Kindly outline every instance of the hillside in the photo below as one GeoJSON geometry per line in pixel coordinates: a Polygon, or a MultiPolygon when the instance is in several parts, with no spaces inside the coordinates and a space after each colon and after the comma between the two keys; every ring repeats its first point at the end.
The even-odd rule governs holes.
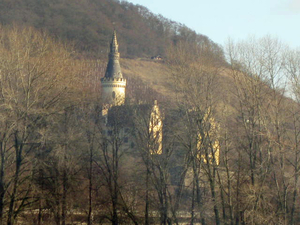
{"type": "Polygon", "coordinates": [[[174,92],[168,89],[169,71],[168,67],[163,63],[153,61],[149,60],[145,60],[121,59],[122,70],[125,77],[130,80],[139,79],[145,83],[146,85],[150,87],[156,91],[161,95],[170,97],[174,97],[174,92]]]}
{"type": "MultiPolygon", "coordinates": [[[[300,54],[286,49],[270,38],[250,42],[232,43],[228,48],[228,61],[232,64],[226,64],[221,49],[206,37],[197,34],[184,26],[154,15],[145,8],[125,2],[102,0],[0,0],[0,19],[4,26],[0,26],[0,144],[0,224],[59,224],[76,223],[97,224],[192,224],[300,224],[299,200],[300,142],[300,106],[299,101],[300,54]],[[122,72],[127,81],[125,105],[110,108],[116,110],[115,123],[107,130],[101,98],[101,79],[104,75],[107,63],[107,48],[112,36],[113,20],[117,31],[122,72]],[[161,133],[152,128],[160,123],[137,109],[151,106],[156,99],[162,113],[153,112],[158,118],[162,114],[161,133]],[[295,100],[288,99],[280,82],[283,75],[290,78],[294,86],[295,100]],[[161,135],[163,148],[163,154],[152,154],[161,135]],[[150,55],[163,53],[163,60],[151,60],[150,55]],[[130,127],[125,127],[130,113],[130,127]],[[71,41],[77,49],[69,47],[71,41]]],[[[110,57],[118,58],[117,52],[111,52],[110,57]]],[[[114,90],[108,94],[114,98],[114,90]]]]}
{"type": "Polygon", "coordinates": [[[15,24],[29,26],[39,29],[48,31],[51,35],[61,40],[69,42],[73,42],[77,49],[89,56],[106,57],[107,47],[114,26],[118,32],[119,40],[123,57],[150,57],[154,55],[165,53],[165,48],[171,43],[175,43],[180,40],[204,44],[211,47],[213,52],[222,58],[222,50],[206,36],[199,34],[183,25],[152,13],[147,8],[124,1],[112,0],[41,0],[0,0],[0,23],[7,25],[15,24]]]}

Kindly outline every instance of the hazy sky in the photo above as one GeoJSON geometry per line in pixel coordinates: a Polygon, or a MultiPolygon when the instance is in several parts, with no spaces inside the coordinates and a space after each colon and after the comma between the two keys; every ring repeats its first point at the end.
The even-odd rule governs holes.
{"type": "Polygon", "coordinates": [[[130,2],[145,6],[151,11],[156,14],[160,14],[167,18],[183,24],[199,33],[206,35],[215,42],[223,45],[229,37],[236,40],[246,39],[249,35],[253,35],[258,38],[267,35],[278,38],[284,43],[293,48],[300,48],[300,0],[127,0],[130,2]]]}

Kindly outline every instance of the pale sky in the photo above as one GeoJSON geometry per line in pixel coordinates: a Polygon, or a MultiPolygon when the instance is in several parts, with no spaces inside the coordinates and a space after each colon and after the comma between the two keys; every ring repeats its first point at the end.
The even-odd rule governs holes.
{"type": "Polygon", "coordinates": [[[237,41],[247,39],[250,35],[259,38],[269,34],[272,37],[277,38],[292,48],[300,49],[300,0],[212,0],[127,0],[130,2],[145,6],[152,12],[156,14],[160,14],[167,18],[183,24],[199,33],[207,36],[213,41],[224,46],[229,37],[237,41]]]}

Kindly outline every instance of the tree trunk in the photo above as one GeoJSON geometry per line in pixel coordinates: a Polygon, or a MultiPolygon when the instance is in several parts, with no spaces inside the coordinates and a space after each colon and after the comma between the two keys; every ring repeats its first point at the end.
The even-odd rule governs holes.
{"type": "Polygon", "coordinates": [[[90,150],[89,167],[89,207],[88,212],[87,225],[91,225],[92,223],[92,195],[93,179],[92,181],[93,175],[93,151],[91,146],[90,150]]]}
{"type": "Polygon", "coordinates": [[[149,225],[149,154],[147,151],[146,155],[147,153],[146,166],[146,185],[145,202],[145,225],[149,225]]]}
{"type": "Polygon", "coordinates": [[[12,225],[14,222],[14,217],[15,217],[14,213],[14,209],[15,205],[16,197],[17,192],[19,183],[19,177],[22,161],[22,150],[23,146],[18,143],[19,141],[16,133],[15,135],[15,147],[14,145],[15,151],[15,158],[16,156],[15,163],[15,172],[14,177],[13,188],[10,199],[9,208],[8,212],[7,225],[12,225]]]}

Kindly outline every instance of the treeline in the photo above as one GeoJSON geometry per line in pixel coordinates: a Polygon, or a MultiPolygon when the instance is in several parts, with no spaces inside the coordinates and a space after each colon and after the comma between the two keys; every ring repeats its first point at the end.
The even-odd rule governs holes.
{"type": "Polygon", "coordinates": [[[178,23],[167,19],[161,16],[151,13],[147,8],[124,1],[110,0],[88,0],[74,1],[69,0],[65,1],[61,0],[12,0],[12,1],[0,0],[0,23],[7,25],[15,24],[35,27],[35,28],[48,31],[53,36],[67,42],[73,42],[77,49],[89,56],[106,57],[108,46],[108,41],[114,28],[117,30],[120,43],[120,51],[123,57],[149,57],[160,54],[164,55],[167,47],[171,42],[176,42],[180,40],[195,42],[209,46],[216,55],[221,59],[223,58],[222,50],[218,45],[214,43],[206,36],[198,34],[184,25],[178,23]]]}
{"type": "MultiPolygon", "coordinates": [[[[179,128],[171,130],[177,133],[178,141],[177,145],[182,153],[182,169],[181,176],[190,181],[189,188],[184,183],[179,189],[188,191],[190,200],[189,207],[192,225],[196,218],[203,224],[295,224],[299,223],[299,217],[294,212],[298,211],[299,179],[299,99],[300,51],[291,50],[276,39],[266,37],[257,40],[252,39],[238,43],[229,42],[226,47],[226,54],[231,66],[226,69],[217,65],[213,59],[203,57],[203,52],[200,48],[198,54],[189,55],[191,45],[183,44],[172,49],[168,57],[175,87],[178,94],[178,113],[182,119],[177,122],[179,128]],[[220,165],[218,163],[219,147],[220,145],[220,165]]],[[[169,203],[174,201],[172,196],[169,203]]]]}
{"type": "Polygon", "coordinates": [[[102,69],[102,64],[81,60],[74,50],[31,28],[22,29],[17,27],[10,28],[0,27],[0,224],[54,224],[61,225],[79,222],[90,224],[179,224],[183,222],[191,224],[299,224],[299,137],[300,131],[299,96],[300,52],[287,49],[277,40],[266,38],[239,43],[228,43],[226,50],[231,67],[224,68],[205,48],[196,43],[180,42],[168,49],[166,64],[169,68],[170,77],[168,85],[177,95],[172,99],[163,98],[148,87],[143,89],[141,80],[134,83],[142,91],[130,91],[131,97],[136,104],[143,101],[143,105],[131,104],[130,98],[124,106],[114,108],[114,116],[108,119],[109,129],[103,126],[98,78],[94,73],[102,69]],[[149,112],[154,99],[158,99],[163,114],[163,154],[156,154],[158,133],[153,134],[154,130],[151,124],[157,125],[159,121],[151,120],[149,112]],[[287,98],[285,83],[288,79],[292,85],[288,92],[293,98],[287,98]]]}
{"type": "MultiPolygon", "coordinates": [[[[30,208],[41,208],[49,210],[54,213],[55,221],[61,221],[56,214],[62,207],[59,201],[66,201],[66,187],[61,188],[70,178],[70,174],[66,179],[66,171],[71,169],[73,178],[78,175],[77,170],[80,166],[76,164],[76,157],[80,154],[75,150],[68,156],[66,151],[70,146],[71,138],[64,135],[70,122],[69,109],[79,102],[83,103],[87,98],[91,99],[96,94],[92,88],[90,79],[85,79],[90,73],[86,68],[90,68],[89,63],[78,59],[73,50],[55,41],[45,34],[30,28],[21,29],[17,27],[0,27],[0,50],[1,54],[0,67],[0,103],[1,107],[0,114],[1,133],[0,144],[0,224],[16,224],[21,212],[26,212],[30,208]],[[67,157],[71,164],[66,164],[67,157]],[[44,198],[48,193],[51,198],[44,198]]],[[[41,219],[37,223],[30,221],[29,224],[42,224],[41,219]]],[[[36,215],[42,215],[40,210],[36,215]]],[[[77,176],[76,181],[81,180],[77,176]]]]}

